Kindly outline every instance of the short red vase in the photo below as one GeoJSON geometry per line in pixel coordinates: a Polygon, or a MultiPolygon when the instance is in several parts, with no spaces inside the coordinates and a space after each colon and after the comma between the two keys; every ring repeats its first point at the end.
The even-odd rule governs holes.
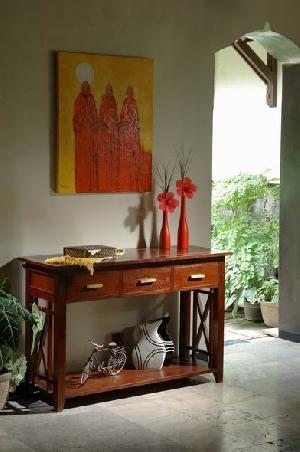
{"type": "Polygon", "coordinates": [[[189,233],[188,226],[186,218],[186,196],[182,196],[181,199],[181,208],[179,224],[178,228],[177,243],[177,248],[183,250],[187,250],[189,247],[189,233]]]}
{"type": "Polygon", "coordinates": [[[171,246],[171,240],[169,227],[168,218],[168,213],[165,209],[165,211],[163,211],[163,222],[160,234],[160,248],[162,249],[169,250],[171,246]]]}

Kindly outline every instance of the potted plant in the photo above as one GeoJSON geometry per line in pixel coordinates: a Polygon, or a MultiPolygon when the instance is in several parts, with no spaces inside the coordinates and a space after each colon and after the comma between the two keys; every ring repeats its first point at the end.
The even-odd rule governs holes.
{"type": "Polygon", "coordinates": [[[270,278],[269,280],[265,281],[261,287],[257,291],[256,296],[257,302],[259,302],[261,307],[261,311],[264,323],[268,326],[273,327],[278,327],[279,315],[279,306],[278,302],[279,298],[279,290],[278,279],[274,278],[270,278]]]}
{"type": "Polygon", "coordinates": [[[19,355],[18,350],[20,342],[22,330],[22,321],[27,321],[32,324],[33,332],[33,341],[32,352],[35,347],[39,334],[43,327],[43,318],[37,306],[33,304],[31,312],[21,305],[15,297],[10,292],[8,280],[6,279],[0,282],[0,411],[4,407],[9,391],[13,392],[24,377],[26,370],[26,359],[24,355],[19,355]]]}
{"type": "Polygon", "coordinates": [[[262,322],[263,320],[261,309],[261,305],[256,296],[257,292],[257,290],[254,286],[254,288],[247,289],[244,293],[245,297],[244,302],[244,318],[247,320],[255,322],[262,322]]]}
{"type": "Polygon", "coordinates": [[[229,249],[234,254],[226,259],[226,287],[225,308],[229,310],[235,315],[240,307],[244,307],[245,300],[246,319],[253,319],[250,313],[256,312],[254,318],[261,321],[260,304],[256,302],[255,295],[257,290],[277,272],[279,256],[279,185],[270,183],[265,175],[252,175],[242,174],[213,184],[212,217],[212,247],[219,249],[229,249]]]}

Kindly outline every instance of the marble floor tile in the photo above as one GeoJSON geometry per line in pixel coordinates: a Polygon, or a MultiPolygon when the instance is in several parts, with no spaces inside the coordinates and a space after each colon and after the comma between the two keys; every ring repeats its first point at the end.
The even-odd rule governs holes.
{"type": "Polygon", "coordinates": [[[196,394],[221,403],[228,403],[241,401],[248,398],[252,397],[255,393],[248,389],[243,388],[238,386],[232,386],[221,383],[213,383],[209,384],[202,384],[193,386],[189,389],[196,394]]]}
{"type": "MultiPolygon", "coordinates": [[[[252,413],[247,412],[242,410],[228,407],[218,412],[211,411],[210,413],[205,413],[205,416],[198,415],[197,418],[202,421],[220,430],[224,429],[228,425],[234,425],[239,424],[242,422],[260,421],[261,419],[260,417],[252,413]]],[[[196,418],[196,416],[193,417],[196,418]]]]}
{"type": "Polygon", "coordinates": [[[191,419],[181,414],[179,414],[169,418],[165,417],[154,420],[148,424],[147,428],[156,434],[159,434],[174,442],[175,442],[191,451],[234,451],[248,447],[252,444],[250,442],[234,436],[223,431],[217,430],[209,425],[193,419],[191,419]]]}
{"type": "Polygon", "coordinates": [[[266,422],[254,420],[255,421],[237,423],[235,424],[227,424],[222,427],[222,430],[235,436],[254,445],[259,446],[263,446],[278,440],[280,436],[276,425],[270,425],[266,422]]]}
{"type": "Polygon", "coordinates": [[[151,401],[146,399],[142,399],[139,403],[136,403],[133,410],[131,403],[123,404],[122,406],[114,405],[110,406],[106,405],[105,409],[106,409],[111,413],[118,415],[125,419],[143,426],[147,427],[148,423],[155,419],[165,417],[171,418],[178,413],[166,404],[160,404],[153,400],[151,401]]]}
{"type": "Polygon", "coordinates": [[[33,452],[37,449],[33,449],[25,444],[21,441],[15,439],[10,436],[0,436],[0,450],[4,452],[33,452]]]}
{"type": "Polygon", "coordinates": [[[204,416],[212,411],[218,412],[224,409],[224,404],[216,401],[215,400],[212,404],[212,400],[207,397],[205,397],[185,388],[185,391],[167,391],[158,395],[154,400],[161,408],[159,409],[171,409],[175,411],[192,417],[201,414],[204,416]]]}
{"type": "Polygon", "coordinates": [[[261,395],[256,395],[251,398],[236,402],[230,403],[231,407],[245,411],[253,414],[263,419],[272,416],[281,414],[285,414],[290,412],[295,411],[299,408],[299,403],[296,401],[287,401],[273,397],[261,395]]]}

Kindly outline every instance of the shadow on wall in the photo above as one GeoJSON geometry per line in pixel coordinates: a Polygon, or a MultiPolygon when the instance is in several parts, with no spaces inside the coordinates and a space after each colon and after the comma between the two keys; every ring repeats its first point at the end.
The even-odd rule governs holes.
{"type": "Polygon", "coordinates": [[[23,293],[23,271],[21,262],[17,259],[13,259],[0,268],[0,280],[4,278],[8,278],[10,282],[11,290],[12,294],[16,296],[21,301],[23,293]]]}
{"type": "Polygon", "coordinates": [[[145,235],[145,220],[149,213],[152,216],[151,221],[151,229],[150,248],[158,248],[158,238],[156,221],[157,213],[157,209],[155,205],[154,198],[154,193],[144,193],[139,195],[139,204],[136,206],[132,206],[128,207],[128,214],[124,221],[124,226],[130,229],[130,232],[132,232],[139,228],[139,236],[137,244],[137,248],[145,248],[147,245],[145,235]]]}

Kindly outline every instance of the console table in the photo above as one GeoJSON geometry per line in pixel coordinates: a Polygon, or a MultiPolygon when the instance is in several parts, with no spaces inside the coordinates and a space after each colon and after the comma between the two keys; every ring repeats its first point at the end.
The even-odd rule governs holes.
{"type": "Polygon", "coordinates": [[[26,271],[26,306],[29,310],[33,302],[38,303],[45,316],[45,324],[38,353],[32,358],[31,353],[32,332],[30,326],[26,325],[25,347],[28,364],[27,381],[34,384],[52,396],[56,411],[62,411],[65,403],[65,399],[74,397],[144,385],[213,372],[216,382],[223,381],[224,318],[224,264],[227,253],[214,251],[200,247],[191,246],[188,251],[181,251],[174,247],[169,251],[157,249],[127,249],[125,254],[104,263],[95,264],[95,273],[91,276],[85,268],[72,266],[50,265],[44,263],[45,259],[53,256],[33,256],[20,258],[26,271]],[[119,297],[169,293],[180,292],[180,317],[179,356],[171,365],[160,370],[141,370],[125,369],[117,376],[99,376],[88,380],[84,385],[80,385],[80,375],[66,375],[66,304],[119,297]],[[200,343],[205,343],[205,350],[200,350],[200,343]],[[200,294],[204,294],[201,300],[200,294]]]}

